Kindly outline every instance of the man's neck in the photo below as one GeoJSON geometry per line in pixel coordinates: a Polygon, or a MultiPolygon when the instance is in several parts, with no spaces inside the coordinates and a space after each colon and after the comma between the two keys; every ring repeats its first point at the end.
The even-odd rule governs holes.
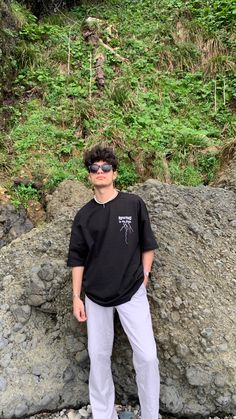
{"type": "Polygon", "coordinates": [[[95,196],[97,200],[101,203],[105,202],[115,197],[117,192],[117,191],[114,187],[114,185],[112,185],[108,187],[95,187],[95,196]]]}

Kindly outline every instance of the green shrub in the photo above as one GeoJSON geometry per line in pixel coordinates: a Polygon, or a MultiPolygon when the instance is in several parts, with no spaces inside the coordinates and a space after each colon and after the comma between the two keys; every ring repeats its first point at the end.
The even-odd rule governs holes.
{"type": "Polygon", "coordinates": [[[87,2],[71,11],[51,15],[37,21],[30,13],[22,20],[18,52],[11,62],[15,72],[13,95],[17,102],[16,106],[11,102],[5,105],[9,130],[1,139],[1,171],[18,175],[23,173],[42,180],[46,189],[54,187],[64,179],[79,179],[86,183],[87,174],[82,165],[82,158],[84,149],[98,143],[111,145],[116,149],[121,161],[117,183],[118,188],[126,188],[131,184],[152,177],[186,185],[208,184],[214,176],[218,163],[218,153],[207,152],[212,147],[219,147],[236,135],[235,114],[235,38],[232,28],[235,1],[162,0],[157,3],[150,0],[125,1],[108,1],[102,2],[87,2]],[[98,17],[102,22],[96,29],[108,48],[94,46],[85,41],[82,34],[87,16],[98,17]],[[98,52],[104,54],[105,89],[98,89],[96,81],[95,58],[98,52]],[[117,54],[127,59],[123,63],[117,54]]]}
{"type": "Polygon", "coordinates": [[[38,200],[40,197],[40,192],[34,188],[30,185],[26,186],[22,184],[16,187],[15,190],[12,190],[12,194],[11,199],[12,204],[17,207],[24,206],[26,209],[28,206],[28,202],[31,200],[38,200]]]}

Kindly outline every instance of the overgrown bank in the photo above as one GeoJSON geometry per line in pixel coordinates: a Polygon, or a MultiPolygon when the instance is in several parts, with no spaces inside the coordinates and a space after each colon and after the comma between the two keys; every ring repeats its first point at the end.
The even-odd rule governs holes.
{"type": "MultiPolygon", "coordinates": [[[[15,2],[11,4],[21,26],[16,56],[17,74],[14,81],[12,94],[16,102],[11,111],[10,129],[1,136],[0,153],[1,177],[6,188],[10,190],[12,176],[26,177],[30,180],[41,183],[44,190],[54,187],[65,178],[85,180],[87,175],[81,165],[84,148],[100,141],[115,146],[122,161],[119,170],[118,187],[124,187],[152,176],[166,182],[193,186],[210,183],[215,174],[221,149],[235,138],[235,118],[236,96],[234,19],[236,8],[236,1],[216,0],[211,2],[191,0],[163,0],[155,2],[149,0],[129,1],[109,1],[98,3],[86,2],[70,11],[57,12],[38,21],[31,13],[15,2]]],[[[38,198],[40,194],[31,183],[19,185],[13,194],[15,203],[27,202],[28,198],[38,198]]]]}

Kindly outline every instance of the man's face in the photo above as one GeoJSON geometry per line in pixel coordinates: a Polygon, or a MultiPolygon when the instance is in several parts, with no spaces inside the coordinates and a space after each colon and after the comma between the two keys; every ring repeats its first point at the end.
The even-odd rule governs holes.
{"type": "MultiPolygon", "coordinates": [[[[111,170],[107,171],[103,170],[103,168],[101,167],[97,168],[98,170],[94,174],[91,170],[89,173],[89,179],[91,182],[95,187],[110,186],[112,185],[117,176],[117,172],[112,170],[114,169],[112,167],[111,170]]],[[[107,165],[108,163],[104,161],[100,160],[93,163],[93,165],[98,165],[98,166],[107,165]]]]}

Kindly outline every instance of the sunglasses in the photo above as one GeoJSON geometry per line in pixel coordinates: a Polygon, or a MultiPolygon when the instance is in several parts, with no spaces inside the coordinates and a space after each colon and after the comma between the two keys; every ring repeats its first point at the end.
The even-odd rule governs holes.
{"type": "Polygon", "coordinates": [[[101,165],[95,164],[93,164],[88,167],[89,172],[92,173],[97,173],[100,168],[103,172],[110,172],[112,170],[113,166],[111,164],[107,164],[105,163],[101,165]]]}

